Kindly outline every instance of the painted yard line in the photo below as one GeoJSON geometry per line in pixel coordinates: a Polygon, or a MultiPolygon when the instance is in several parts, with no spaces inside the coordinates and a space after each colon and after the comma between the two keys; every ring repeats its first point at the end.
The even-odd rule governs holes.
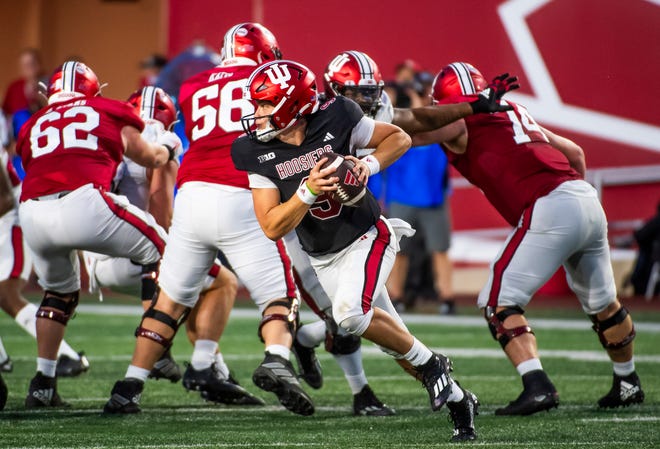
{"type": "MultiPolygon", "coordinates": [[[[473,316],[449,316],[433,315],[403,314],[402,318],[408,324],[433,324],[472,327],[486,327],[484,318],[473,316]]],[[[140,316],[143,312],[141,306],[128,306],[93,304],[82,304],[77,307],[77,312],[99,315],[119,315],[140,316]]],[[[563,329],[586,330],[592,329],[590,321],[585,317],[585,319],[530,319],[530,323],[533,327],[541,329],[563,329]]],[[[259,314],[256,309],[234,309],[231,313],[231,317],[250,318],[258,318],[259,314]]],[[[660,323],[648,322],[635,323],[636,331],[660,332],[660,323]]],[[[301,311],[301,318],[305,321],[310,321],[318,319],[311,311],[301,311]]]]}
{"type": "Polygon", "coordinates": [[[632,416],[623,418],[619,417],[601,418],[582,418],[581,421],[584,422],[597,422],[610,423],[614,422],[618,423],[627,422],[641,422],[639,421],[648,422],[656,422],[660,421],[660,417],[650,416],[632,416]]]}

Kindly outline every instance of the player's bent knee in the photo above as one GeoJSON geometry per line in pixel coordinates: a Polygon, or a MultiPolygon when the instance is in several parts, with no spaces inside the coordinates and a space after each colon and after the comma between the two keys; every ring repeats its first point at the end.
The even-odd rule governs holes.
{"type": "Polygon", "coordinates": [[[258,330],[258,335],[261,341],[264,341],[262,333],[263,326],[272,321],[281,321],[285,323],[290,333],[294,336],[299,324],[299,315],[298,317],[299,302],[298,298],[288,298],[284,299],[276,300],[267,304],[263,312],[261,321],[258,330]],[[288,313],[269,313],[269,308],[278,306],[288,308],[288,313]]]}
{"type": "Polygon", "coordinates": [[[339,326],[351,334],[358,336],[360,336],[366,331],[370,324],[372,319],[372,314],[362,314],[360,315],[355,315],[344,318],[338,322],[339,326]]]}
{"type": "Polygon", "coordinates": [[[505,308],[499,312],[495,312],[495,307],[486,307],[484,310],[485,317],[488,323],[489,329],[494,339],[498,341],[503,349],[505,348],[512,339],[527,333],[534,334],[534,333],[529,325],[520,326],[511,328],[506,328],[504,325],[504,321],[509,317],[515,315],[524,315],[524,310],[518,306],[511,306],[505,308]]]}
{"type": "Polygon", "coordinates": [[[71,293],[62,293],[46,290],[44,294],[44,297],[36,314],[36,318],[43,318],[52,320],[66,326],[69,320],[73,315],[78,304],[79,290],[71,293]]]}
{"type": "Polygon", "coordinates": [[[620,349],[626,347],[634,340],[636,333],[634,326],[631,319],[627,319],[629,315],[628,310],[622,305],[614,314],[607,318],[603,319],[599,319],[597,314],[589,316],[593,324],[592,328],[597,334],[602,345],[605,349],[612,350],[620,349]],[[609,328],[616,332],[608,332],[609,337],[604,334],[609,328]]]}

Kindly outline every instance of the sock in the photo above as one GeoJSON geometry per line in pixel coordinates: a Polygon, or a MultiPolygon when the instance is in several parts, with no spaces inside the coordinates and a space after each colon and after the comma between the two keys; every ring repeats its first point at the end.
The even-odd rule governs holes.
{"type": "Polygon", "coordinates": [[[539,370],[543,370],[541,362],[538,358],[533,358],[522,362],[516,366],[516,370],[517,370],[520,376],[522,376],[532,371],[539,370]]]}
{"type": "Polygon", "coordinates": [[[191,364],[194,369],[199,371],[210,367],[215,360],[215,356],[218,346],[218,342],[211,340],[204,340],[200,339],[195,341],[193,353],[191,359],[191,364]]]}
{"type": "Polygon", "coordinates": [[[270,345],[266,346],[265,350],[266,352],[274,355],[278,355],[284,358],[284,359],[289,360],[290,354],[290,349],[287,347],[283,345],[273,344],[274,345],[270,345]]]}
{"type": "Polygon", "coordinates": [[[353,395],[354,395],[360,392],[364,386],[368,384],[363,368],[361,353],[361,349],[359,349],[350,354],[333,354],[333,356],[343,371],[353,395]]]}
{"type": "Polygon", "coordinates": [[[144,382],[147,380],[150,370],[138,367],[133,365],[129,365],[124,378],[132,378],[140,380],[144,382]]]}
{"type": "Polygon", "coordinates": [[[0,337],[0,364],[4,363],[9,357],[3,345],[2,340],[0,337]]]}
{"type": "Polygon", "coordinates": [[[433,354],[425,345],[420,342],[417,338],[413,337],[413,344],[410,350],[404,355],[404,359],[409,361],[413,366],[417,367],[422,365],[429,361],[433,355],[433,354]]]}
{"type": "Polygon", "coordinates": [[[635,370],[634,358],[631,358],[631,360],[627,362],[613,362],[613,370],[615,374],[621,377],[627,376],[633,373],[635,370]]]}
{"type": "Polygon", "coordinates": [[[74,360],[80,360],[80,356],[66,341],[62,340],[58,352],[58,356],[63,355],[65,355],[74,360]]]}
{"type": "Polygon", "coordinates": [[[40,371],[44,376],[54,378],[56,375],[56,370],[57,360],[51,360],[38,357],[37,360],[37,371],[40,371]]]}
{"type": "Polygon", "coordinates": [[[38,310],[37,306],[31,303],[29,303],[19,311],[14,318],[17,324],[32,336],[36,339],[36,314],[38,310]]]}
{"type": "Polygon", "coordinates": [[[454,381],[452,385],[451,392],[449,396],[447,401],[450,402],[459,402],[463,399],[465,395],[464,392],[460,386],[454,381]]]}
{"type": "Polygon", "coordinates": [[[228,379],[230,375],[230,372],[228,367],[224,361],[222,354],[220,352],[216,352],[215,357],[215,363],[218,370],[220,374],[223,379],[228,379]]]}
{"type": "Polygon", "coordinates": [[[301,326],[298,330],[296,336],[296,340],[302,345],[309,348],[313,348],[325,341],[326,325],[324,321],[320,320],[301,326]]]}

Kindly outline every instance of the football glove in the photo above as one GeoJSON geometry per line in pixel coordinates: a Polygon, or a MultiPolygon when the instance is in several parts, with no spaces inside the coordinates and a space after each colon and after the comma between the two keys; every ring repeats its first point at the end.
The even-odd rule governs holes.
{"type": "Polygon", "coordinates": [[[179,161],[179,156],[183,153],[183,148],[181,140],[178,135],[173,132],[169,131],[163,131],[158,135],[157,139],[157,143],[166,146],[170,152],[170,156],[169,160],[173,160],[178,163],[179,161]]]}
{"type": "Polygon", "coordinates": [[[510,76],[507,72],[494,78],[485,90],[478,93],[477,100],[469,103],[474,113],[490,113],[507,111],[513,109],[509,104],[500,104],[500,99],[509,91],[519,88],[518,79],[516,76],[510,76]]]}

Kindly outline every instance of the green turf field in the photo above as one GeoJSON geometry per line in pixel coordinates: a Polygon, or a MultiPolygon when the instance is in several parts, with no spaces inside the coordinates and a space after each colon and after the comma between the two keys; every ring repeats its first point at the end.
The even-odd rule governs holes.
{"type": "MultiPolygon", "coordinates": [[[[2,375],[10,388],[8,404],[0,416],[0,447],[29,448],[210,448],[214,447],[411,448],[448,447],[452,429],[445,409],[431,414],[425,390],[401,371],[397,365],[367,342],[363,347],[366,373],[373,388],[382,400],[397,410],[397,416],[381,418],[352,417],[352,398],[341,371],[327,353],[319,351],[326,382],[321,390],[308,389],[316,403],[316,414],[307,418],[288,413],[271,394],[262,392],[251,383],[251,374],[262,358],[262,348],[256,336],[257,318],[233,317],[221,344],[226,360],[243,385],[267,401],[267,407],[251,408],[230,407],[202,402],[197,394],[186,393],[180,384],[148,381],[142,400],[143,412],[138,416],[104,417],[99,413],[115,380],[123,377],[134,343],[132,334],[139,317],[102,315],[83,308],[70,324],[66,338],[75,348],[85,350],[92,364],[89,372],[76,379],[60,379],[59,392],[72,406],[65,410],[27,412],[21,407],[35,366],[35,343],[6,316],[0,317],[0,333],[14,362],[14,372],[2,375]]],[[[418,315],[409,324],[412,331],[429,346],[446,352],[454,361],[456,378],[478,395],[483,405],[477,420],[478,441],[471,445],[493,448],[660,448],[660,319],[642,324],[635,342],[638,358],[637,367],[646,395],[645,404],[617,411],[598,411],[594,402],[610,388],[611,370],[586,319],[550,321],[536,327],[544,365],[560,392],[561,408],[528,417],[495,417],[494,409],[517,397],[521,384],[515,373],[475,312],[449,323],[418,315]]],[[[188,359],[192,350],[181,332],[172,351],[180,362],[188,359]]]]}

